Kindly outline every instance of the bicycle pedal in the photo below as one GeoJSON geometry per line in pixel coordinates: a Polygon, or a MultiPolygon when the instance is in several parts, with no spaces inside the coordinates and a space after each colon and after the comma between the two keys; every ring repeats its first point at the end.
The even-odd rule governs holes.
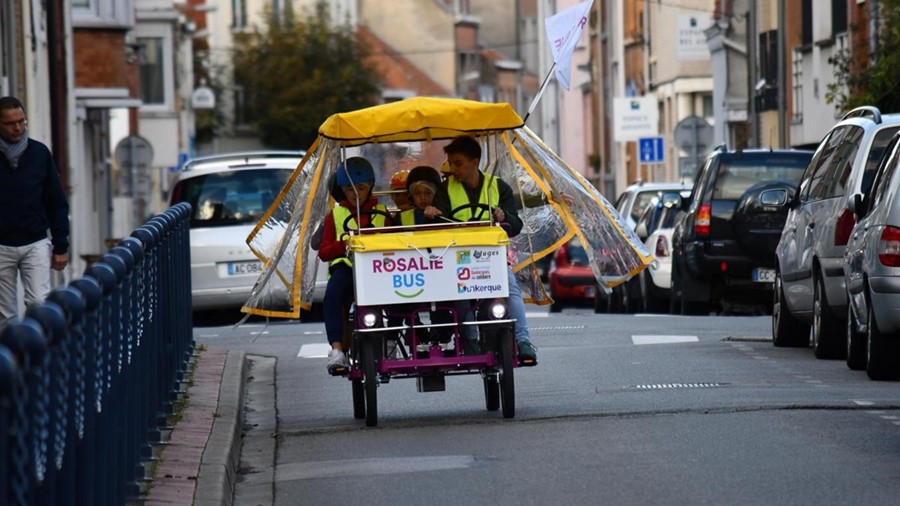
{"type": "Polygon", "coordinates": [[[332,368],[328,371],[331,376],[345,376],[349,374],[349,368],[341,366],[340,366],[332,368]]]}
{"type": "Polygon", "coordinates": [[[532,367],[537,365],[537,360],[526,359],[524,360],[520,360],[519,362],[519,366],[522,367],[532,367]]]}

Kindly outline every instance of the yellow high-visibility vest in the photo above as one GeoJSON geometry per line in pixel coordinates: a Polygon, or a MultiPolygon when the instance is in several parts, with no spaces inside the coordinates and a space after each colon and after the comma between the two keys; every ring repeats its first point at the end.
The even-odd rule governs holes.
{"type": "MultiPolygon", "coordinates": [[[[353,230],[358,230],[355,217],[348,208],[337,204],[332,210],[335,227],[336,238],[340,238],[347,231],[343,226],[349,215],[351,218],[347,223],[353,230]]],[[[371,215],[371,222],[374,227],[383,227],[385,224],[385,216],[381,214],[371,215]]],[[[352,267],[352,262],[345,256],[341,256],[331,261],[329,265],[332,266],[341,263],[345,263],[348,267],[352,267]]],[[[373,209],[387,213],[386,207],[381,204],[377,204],[373,209]]]]}
{"type": "MultiPolygon", "coordinates": [[[[479,197],[478,203],[489,205],[495,207],[499,207],[499,190],[497,178],[483,173],[484,179],[479,197]]],[[[447,185],[447,189],[449,197],[451,211],[457,208],[471,203],[465,188],[462,183],[458,182],[454,177],[449,177],[447,185]]],[[[468,207],[458,211],[451,218],[463,221],[471,221],[476,215],[474,208],[468,207]]],[[[482,210],[477,210],[479,220],[490,221],[490,216],[484,216],[482,210]]]]}

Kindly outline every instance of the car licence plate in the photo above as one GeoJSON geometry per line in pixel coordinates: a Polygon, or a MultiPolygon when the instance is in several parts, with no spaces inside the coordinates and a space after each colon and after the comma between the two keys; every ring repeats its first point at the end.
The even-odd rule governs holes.
{"type": "Polygon", "coordinates": [[[220,276],[227,277],[257,274],[261,272],[263,267],[261,261],[243,261],[239,262],[230,262],[219,264],[219,268],[220,276]]]}
{"type": "Polygon", "coordinates": [[[752,279],[754,282],[773,283],[775,282],[775,269],[769,269],[757,268],[752,271],[752,279]]]}

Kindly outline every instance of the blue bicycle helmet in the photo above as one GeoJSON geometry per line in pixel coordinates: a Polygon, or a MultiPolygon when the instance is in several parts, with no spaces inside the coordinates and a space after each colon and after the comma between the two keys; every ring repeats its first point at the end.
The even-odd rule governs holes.
{"type": "Polygon", "coordinates": [[[338,187],[342,187],[352,185],[359,183],[369,183],[374,185],[375,180],[375,176],[373,168],[369,161],[361,157],[352,157],[347,159],[345,163],[339,164],[337,171],[336,182],[338,187]]]}

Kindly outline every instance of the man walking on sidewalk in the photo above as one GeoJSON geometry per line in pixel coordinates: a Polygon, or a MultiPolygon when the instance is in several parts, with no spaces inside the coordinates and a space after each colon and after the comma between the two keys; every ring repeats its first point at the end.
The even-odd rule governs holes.
{"type": "Polygon", "coordinates": [[[50,269],[61,271],[68,264],[69,207],[52,154],[47,146],[28,137],[26,116],[22,102],[14,97],[1,97],[0,102],[0,330],[17,314],[17,278],[21,275],[26,306],[43,301],[50,291],[50,269]]]}

